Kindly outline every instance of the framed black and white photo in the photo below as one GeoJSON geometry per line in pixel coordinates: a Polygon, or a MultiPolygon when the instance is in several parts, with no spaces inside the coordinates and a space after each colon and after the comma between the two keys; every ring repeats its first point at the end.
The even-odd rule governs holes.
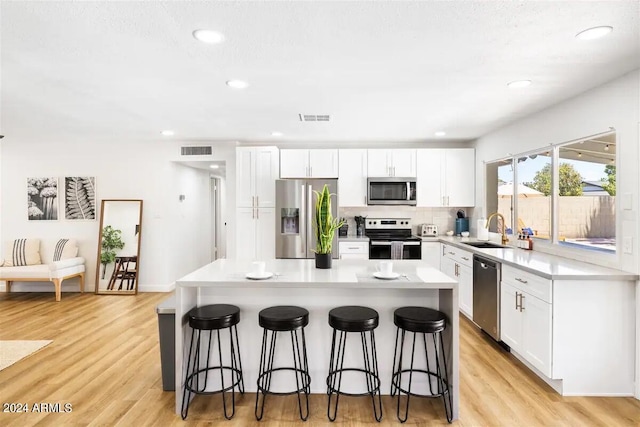
{"type": "Polygon", "coordinates": [[[95,189],[96,177],[65,177],[64,197],[65,203],[65,219],[70,220],[96,220],[96,194],[95,189]]]}
{"type": "Polygon", "coordinates": [[[55,177],[42,177],[40,178],[27,178],[28,214],[28,220],[58,220],[58,179],[55,177]]]}

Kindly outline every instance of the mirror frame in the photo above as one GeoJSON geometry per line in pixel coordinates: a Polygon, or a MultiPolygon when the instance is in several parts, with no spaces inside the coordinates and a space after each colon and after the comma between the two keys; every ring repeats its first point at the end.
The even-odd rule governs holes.
{"type": "Polygon", "coordinates": [[[104,199],[101,201],[100,218],[99,233],[97,249],[95,285],[95,294],[104,295],[137,295],[138,291],[140,252],[142,227],[143,205],[143,199],[104,199]],[[139,207],[138,228],[137,237],[138,241],[136,257],[136,273],[133,290],[114,290],[100,289],[100,272],[102,265],[100,261],[101,257],[101,244],[103,236],[104,222],[104,211],[106,202],[139,202],[139,207]]]}

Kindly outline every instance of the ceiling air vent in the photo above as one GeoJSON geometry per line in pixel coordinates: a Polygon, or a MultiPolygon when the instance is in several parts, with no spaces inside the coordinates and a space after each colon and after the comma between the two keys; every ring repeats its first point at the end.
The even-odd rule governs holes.
{"type": "Polygon", "coordinates": [[[206,155],[212,155],[212,146],[184,146],[182,147],[181,148],[181,155],[183,156],[206,155]]]}
{"type": "Polygon", "coordinates": [[[299,114],[299,120],[303,122],[329,122],[330,120],[330,115],[317,115],[299,114]]]}

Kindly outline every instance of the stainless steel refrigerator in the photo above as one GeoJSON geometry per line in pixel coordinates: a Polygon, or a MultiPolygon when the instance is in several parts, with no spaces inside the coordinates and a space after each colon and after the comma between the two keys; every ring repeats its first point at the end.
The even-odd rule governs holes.
{"type": "MultiPolygon", "coordinates": [[[[335,194],[331,199],[332,205],[331,213],[336,219],[338,211],[338,199],[337,195],[338,179],[287,179],[276,181],[276,240],[276,258],[294,259],[299,258],[314,258],[314,250],[317,244],[312,222],[314,217],[316,197],[314,191],[322,191],[324,184],[328,185],[330,193],[335,194]]],[[[332,245],[332,258],[338,258],[337,230],[332,245]]]]}

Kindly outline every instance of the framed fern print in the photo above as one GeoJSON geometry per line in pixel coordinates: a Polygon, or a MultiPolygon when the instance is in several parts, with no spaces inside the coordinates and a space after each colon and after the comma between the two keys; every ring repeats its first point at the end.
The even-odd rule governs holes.
{"type": "Polygon", "coordinates": [[[65,177],[65,191],[64,195],[65,205],[65,219],[70,220],[96,220],[96,206],[95,177],[65,177]]]}

